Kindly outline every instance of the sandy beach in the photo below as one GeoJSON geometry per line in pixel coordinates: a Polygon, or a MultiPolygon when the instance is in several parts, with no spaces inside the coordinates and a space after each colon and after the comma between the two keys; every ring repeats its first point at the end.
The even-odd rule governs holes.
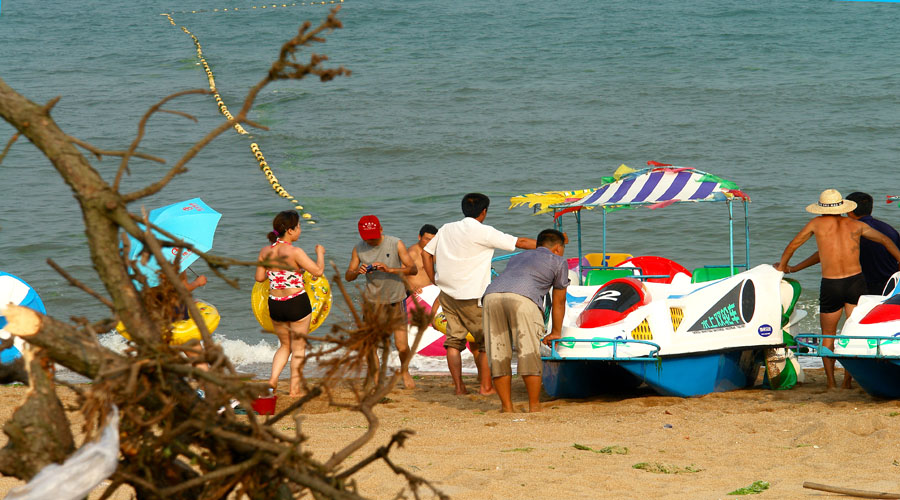
{"type": "MultiPolygon", "coordinates": [[[[500,414],[498,399],[479,395],[453,396],[448,376],[419,376],[416,390],[395,389],[378,411],[381,421],[377,438],[349,461],[357,460],[388,441],[392,432],[409,428],[416,432],[405,448],[391,452],[393,461],[436,483],[446,493],[456,499],[553,498],[717,499],[759,480],[771,483],[764,498],[825,498],[837,495],[801,488],[804,481],[868,490],[900,492],[900,401],[875,400],[859,389],[826,391],[823,370],[807,369],[807,383],[787,391],[750,389],[686,399],[656,396],[644,388],[624,395],[586,400],[543,400],[543,414],[500,414]]],[[[310,438],[308,447],[322,460],[364,431],[366,423],[360,414],[328,407],[324,400],[313,401],[305,410],[304,431],[310,438]]],[[[393,498],[403,486],[385,464],[375,463],[357,476],[360,491],[371,498],[393,498]]],[[[27,389],[20,386],[0,387],[0,420],[7,420],[27,389]]],[[[514,398],[522,407],[526,396],[521,380],[514,377],[514,398]]],[[[0,490],[3,494],[20,482],[3,477],[0,490]]],[[[64,403],[74,403],[72,391],[60,388],[64,403]]],[[[294,430],[294,423],[285,419],[281,425],[285,432],[294,430]]],[[[278,400],[279,408],[291,402],[285,395],[278,400]]],[[[124,488],[114,498],[131,498],[124,488]]]]}

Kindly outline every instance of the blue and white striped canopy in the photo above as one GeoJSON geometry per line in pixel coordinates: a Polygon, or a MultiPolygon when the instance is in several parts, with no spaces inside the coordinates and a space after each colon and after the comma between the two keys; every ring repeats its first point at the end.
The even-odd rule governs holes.
{"type": "Polygon", "coordinates": [[[737,197],[749,202],[748,197],[732,182],[693,168],[676,167],[642,169],[622,176],[616,181],[602,186],[580,199],[553,205],[556,210],[584,207],[607,207],[612,206],[645,205],[655,208],[679,202],[724,201],[737,197]]]}

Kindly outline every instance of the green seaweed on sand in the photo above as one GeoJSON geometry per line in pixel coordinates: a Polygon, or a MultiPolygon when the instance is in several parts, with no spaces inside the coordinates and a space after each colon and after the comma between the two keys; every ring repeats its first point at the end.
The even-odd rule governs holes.
{"type": "Polygon", "coordinates": [[[534,450],[536,448],[530,447],[522,447],[520,448],[515,448],[503,450],[500,451],[504,453],[509,452],[530,452],[534,450]]]}
{"type": "Polygon", "coordinates": [[[632,468],[649,472],[660,474],[671,474],[694,473],[704,470],[692,464],[684,467],[656,462],[642,462],[633,465],[632,468]]]}
{"type": "Polygon", "coordinates": [[[588,446],[574,443],[572,447],[578,450],[590,451],[601,454],[619,454],[623,455],[628,454],[628,448],[623,446],[615,445],[609,446],[599,449],[594,449],[588,446]]]}
{"type": "Polygon", "coordinates": [[[740,488],[727,494],[729,495],[742,495],[757,494],[761,493],[769,488],[770,484],[766,481],[758,480],[760,481],[755,481],[749,486],[740,488]]]}

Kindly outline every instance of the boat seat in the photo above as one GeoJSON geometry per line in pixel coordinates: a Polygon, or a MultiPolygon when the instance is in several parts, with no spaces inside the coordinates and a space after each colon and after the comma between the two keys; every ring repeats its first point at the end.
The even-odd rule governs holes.
{"type": "MultiPolygon", "coordinates": [[[[732,274],[728,267],[703,267],[693,270],[691,282],[694,283],[713,281],[732,276],[732,274]]],[[[734,269],[734,274],[738,274],[740,272],[738,269],[734,269]]]]}
{"type": "Polygon", "coordinates": [[[595,267],[614,267],[628,259],[634,257],[628,253],[606,253],[605,255],[602,253],[590,253],[583,256],[587,260],[589,265],[595,267]]]}
{"type": "Polygon", "coordinates": [[[585,281],[585,286],[593,286],[602,285],[614,279],[625,277],[629,277],[634,275],[635,268],[619,268],[615,269],[597,269],[588,271],[585,281]]]}

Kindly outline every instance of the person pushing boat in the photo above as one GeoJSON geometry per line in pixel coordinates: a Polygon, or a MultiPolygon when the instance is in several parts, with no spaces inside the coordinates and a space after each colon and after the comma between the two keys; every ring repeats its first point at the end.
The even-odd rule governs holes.
{"type": "MultiPolygon", "coordinates": [[[[820,194],[818,202],[806,207],[807,212],[819,215],[807,223],[786,247],[776,269],[789,273],[794,269],[788,264],[795,251],[811,237],[815,237],[821,264],[822,278],[820,289],[820,322],[822,335],[835,335],[842,311],[849,317],[858,302],[859,296],[866,293],[866,283],[860,263],[860,237],[882,244],[894,258],[900,260],[900,249],[886,236],[862,222],[842,216],[856,208],[856,202],[844,199],[836,189],[827,189],[820,194]]],[[[823,358],[828,388],[835,388],[834,367],[834,358],[823,358]]],[[[834,350],[834,338],[824,338],[822,346],[834,350]]],[[[849,388],[852,379],[846,372],[842,387],[849,388]]]]}
{"type": "Polygon", "coordinates": [[[426,245],[422,254],[425,271],[430,279],[441,289],[439,300],[447,321],[447,332],[444,346],[447,351],[447,362],[457,395],[468,394],[467,389],[462,379],[462,366],[461,353],[466,347],[466,335],[470,332],[474,340],[469,342],[469,348],[475,360],[480,382],[480,394],[485,395],[494,393],[489,364],[484,348],[483,317],[480,302],[485,290],[490,282],[491,261],[494,249],[513,251],[517,248],[526,249],[536,249],[536,240],[507,234],[483,223],[491,200],[482,193],[468,193],[463,198],[461,204],[464,219],[443,225],[432,240],[426,245]]]}

